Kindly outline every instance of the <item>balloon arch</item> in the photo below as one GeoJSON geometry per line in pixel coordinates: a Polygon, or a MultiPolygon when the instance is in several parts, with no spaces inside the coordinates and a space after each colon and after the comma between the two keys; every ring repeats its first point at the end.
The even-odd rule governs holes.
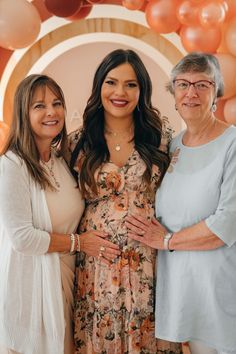
{"type": "MultiPolygon", "coordinates": [[[[0,79],[8,63],[15,50],[28,47],[36,41],[40,31],[42,23],[54,16],[74,22],[84,19],[89,15],[94,5],[107,4],[119,5],[131,11],[138,10],[144,13],[147,24],[153,33],[160,34],[177,33],[184,49],[188,52],[201,51],[215,54],[220,63],[225,83],[225,95],[218,103],[217,118],[236,124],[236,0],[35,0],[31,1],[23,0],[17,0],[17,7],[15,0],[0,0],[0,79]]],[[[8,125],[0,120],[0,141],[7,135],[8,125]]]]}

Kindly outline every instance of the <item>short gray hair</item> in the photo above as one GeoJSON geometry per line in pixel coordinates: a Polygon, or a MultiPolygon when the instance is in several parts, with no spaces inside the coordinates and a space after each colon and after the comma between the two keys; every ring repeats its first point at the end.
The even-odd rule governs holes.
{"type": "Polygon", "coordinates": [[[188,54],[181,59],[174,67],[171,72],[170,79],[166,86],[167,90],[173,94],[174,94],[174,81],[179,74],[183,73],[187,73],[196,72],[208,74],[212,79],[215,83],[216,97],[222,97],[224,93],[224,85],[223,78],[218,60],[215,56],[207,53],[195,52],[191,52],[193,53],[188,54]]]}

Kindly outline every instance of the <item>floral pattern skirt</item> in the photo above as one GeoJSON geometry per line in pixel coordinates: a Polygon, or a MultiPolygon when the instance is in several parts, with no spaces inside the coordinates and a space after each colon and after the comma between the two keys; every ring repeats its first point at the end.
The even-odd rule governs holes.
{"type": "Polygon", "coordinates": [[[76,273],[75,320],[75,334],[76,354],[172,354],[178,354],[182,353],[181,344],[155,339],[155,332],[154,305],[154,274],[155,252],[146,246],[138,246],[135,250],[127,248],[117,260],[118,261],[109,266],[105,265],[95,258],[82,255],[80,257],[76,273]]]}

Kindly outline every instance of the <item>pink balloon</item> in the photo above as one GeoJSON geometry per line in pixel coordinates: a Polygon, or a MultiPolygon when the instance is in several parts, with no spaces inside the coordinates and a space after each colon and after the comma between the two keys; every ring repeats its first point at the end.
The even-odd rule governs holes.
{"type": "Polygon", "coordinates": [[[180,31],[180,36],[183,47],[189,52],[195,51],[199,51],[211,53],[215,53],[221,41],[221,32],[219,28],[210,28],[207,30],[200,26],[196,26],[192,27],[182,26],[181,30],[180,31]]]}
{"type": "Polygon", "coordinates": [[[210,27],[217,26],[224,22],[225,16],[225,7],[219,2],[217,2],[213,0],[212,0],[205,3],[203,3],[199,10],[199,16],[200,24],[204,27],[208,28],[210,27]]]}
{"type": "Polygon", "coordinates": [[[143,5],[146,0],[123,0],[122,3],[122,5],[126,8],[130,10],[137,10],[141,9],[143,5]]]}
{"type": "Polygon", "coordinates": [[[197,4],[192,3],[188,0],[184,0],[177,8],[177,17],[180,23],[186,25],[196,25],[198,22],[198,17],[199,7],[195,5],[197,4]]]}
{"type": "Polygon", "coordinates": [[[82,2],[82,0],[44,0],[47,10],[56,16],[61,17],[67,17],[71,16],[77,12],[81,6],[82,2]]]}
{"type": "Polygon", "coordinates": [[[233,55],[236,56],[236,21],[235,19],[232,23],[231,21],[225,31],[225,42],[229,52],[233,55]]]}
{"type": "Polygon", "coordinates": [[[225,104],[224,111],[225,120],[228,122],[233,124],[236,125],[236,96],[232,97],[232,98],[227,100],[225,104]]]}
{"type": "Polygon", "coordinates": [[[41,20],[38,12],[34,5],[26,0],[0,0],[0,46],[9,49],[17,49],[26,47],[33,43],[37,37],[39,33],[41,25],[41,20]]]}
{"type": "Polygon", "coordinates": [[[217,57],[217,58],[219,62],[224,81],[225,89],[223,99],[227,99],[235,95],[236,93],[236,58],[229,54],[218,53],[214,55],[217,57]]]}
{"type": "Polygon", "coordinates": [[[173,0],[150,0],[147,5],[145,11],[146,18],[147,22],[151,29],[159,33],[164,33],[175,32],[180,26],[179,22],[176,15],[176,8],[177,2],[173,0]]]}

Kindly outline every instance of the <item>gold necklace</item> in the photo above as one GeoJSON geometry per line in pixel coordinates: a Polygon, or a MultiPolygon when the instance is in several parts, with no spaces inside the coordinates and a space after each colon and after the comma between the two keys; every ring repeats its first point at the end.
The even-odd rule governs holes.
{"type": "Polygon", "coordinates": [[[59,190],[61,186],[60,185],[60,184],[56,178],[55,174],[54,173],[54,165],[55,163],[53,154],[51,152],[51,156],[49,161],[47,162],[46,162],[42,160],[41,161],[43,165],[46,169],[49,175],[50,178],[50,175],[53,181],[53,183],[56,189],[59,190]],[[50,161],[50,166],[49,164],[50,161]]]}
{"type": "MultiPolygon", "coordinates": [[[[125,139],[123,138],[127,138],[127,132],[116,132],[111,130],[105,129],[105,134],[112,136],[117,137],[120,135],[120,139],[123,140],[125,139]]],[[[115,149],[118,153],[121,149],[121,144],[122,144],[121,142],[117,142],[116,144],[115,142],[115,149]]],[[[132,131],[133,125],[133,123],[132,126],[131,125],[128,132],[130,137],[132,131]]]]}

